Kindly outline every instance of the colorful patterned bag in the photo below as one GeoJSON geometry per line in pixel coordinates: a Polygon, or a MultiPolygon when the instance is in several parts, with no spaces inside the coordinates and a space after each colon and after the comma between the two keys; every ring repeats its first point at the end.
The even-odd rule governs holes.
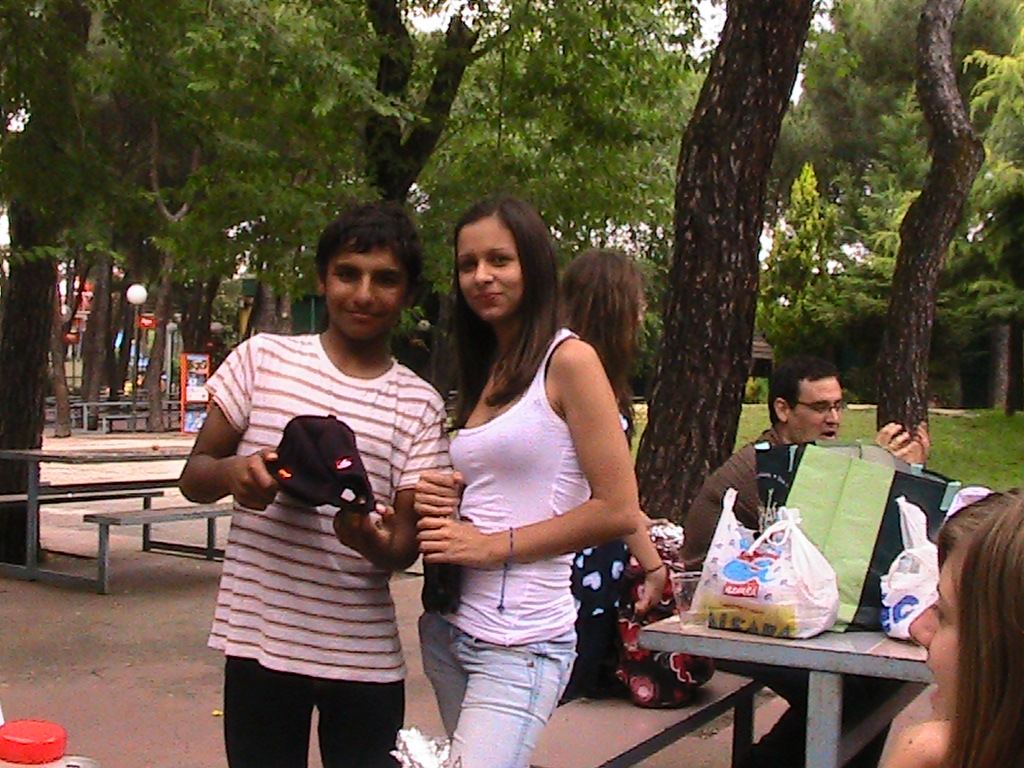
{"type": "Polygon", "coordinates": [[[644,617],[637,617],[633,609],[644,582],[644,571],[632,557],[626,572],[623,596],[620,600],[618,625],[621,644],[617,675],[627,688],[630,700],[637,706],[648,708],[671,708],[684,706],[691,700],[695,690],[710,679],[714,671],[713,661],[706,657],[644,649],[639,646],[639,633],[644,625],[676,614],[671,584],[668,580],[660,601],[644,617]]]}

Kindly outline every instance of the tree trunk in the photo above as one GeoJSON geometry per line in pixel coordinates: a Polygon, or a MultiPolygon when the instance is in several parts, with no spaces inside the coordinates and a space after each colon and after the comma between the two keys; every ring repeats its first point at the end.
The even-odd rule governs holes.
{"type": "Polygon", "coordinates": [[[990,359],[989,374],[989,407],[1001,410],[1005,409],[1008,403],[1009,367],[1009,343],[1010,329],[1008,324],[999,324],[990,331],[989,338],[990,359]]]}
{"type": "Polygon", "coordinates": [[[59,293],[54,290],[53,295],[52,330],[50,336],[49,356],[50,360],[50,380],[55,402],[55,418],[54,437],[59,438],[71,437],[71,427],[70,395],[67,381],[65,361],[67,347],[63,339],[65,324],[61,310],[59,293]]]}
{"type": "Polygon", "coordinates": [[[149,361],[146,378],[146,386],[148,409],[146,430],[150,432],[161,432],[165,430],[163,407],[164,396],[169,394],[169,377],[167,382],[166,393],[163,384],[164,362],[166,354],[167,333],[166,326],[169,318],[172,287],[172,275],[174,264],[174,257],[168,253],[164,253],[161,259],[160,272],[160,279],[157,286],[154,308],[156,323],[153,343],[149,353],[149,361]]]}
{"type": "Polygon", "coordinates": [[[454,301],[451,293],[445,293],[439,297],[439,303],[437,320],[430,328],[430,357],[428,377],[431,384],[446,398],[455,383],[454,378],[455,364],[454,351],[450,341],[451,337],[452,313],[454,301]]]}
{"type": "Polygon", "coordinates": [[[182,304],[182,313],[179,329],[181,336],[181,352],[198,352],[203,351],[210,335],[209,328],[212,316],[212,309],[220,284],[220,278],[211,278],[206,282],[193,283],[187,290],[187,295],[182,304]]]}
{"type": "Polygon", "coordinates": [[[787,108],[809,28],[813,3],[809,0],[730,0],[722,37],[683,140],[676,175],[675,238],[664,317],[663,344],[654,379],[647,426],[640,444],[637,469],[643,507],[652,516],[681,520],[709,471],[722,464],[733,449],[750,359],[757,292],[759,243],[768,175],[783,116],[787,108]]]}
{"type": "Polygon", "coordinates": [[[290,328],[290,319],[291,305],[290,300],[283,300],[275,294],[272,285],[260,279],[257,283],[257,289],[247,330],[247,336],[251,336],[261,332],[276,333],[288,333],[290,328]]]}
{"type": "Polygon", "coordinates": [[[931,133],[929,142],[932,162],[920,196],[909,207],[900,226],[901,239],[887,314],[887,324],[879,356],[877,425],[894,421],[912,427],[928,420],[928,366],[938,287],[938,282],[948,245],[962,217],[964,206],[984,156],[984,148],[970,121],[962,95],[959,91],[952,54],[953,26],[963,6],[963,0],[926,0],[918,26],[916,92],[931,133]]]}
{"type": "MultiPolygon", "coordinates": [[[[0,269],[0,297],[8,295],[9,289],[9,280],[7,275],[3,269],[0,269]]],[[[4,316],[4,302],[0,300],[0,329],[2,327],[4,316]]]]}
{"type": "MultiPolygon", "coordinates": [[[[57,275],[55,260],[47,258],[25,260],[17,258],[10,264],[10,278],[4,298],[5,308],[0,336],[0,448],[39,448],[42,441],[46,387],[47,359],[53,323],[52,311],[57,275]]],[[[9,209],[11,247],[14,252],[53,242],[52,234],[39,225],[33,213],[15,199],[9,209]]],[[[26,514],[23,507],[0,514],[0,562],[25,563],[26,514]]],[[[27,487],[26,467],[23,462],[0,461],[0,493],[24,493],[27,487]]]]}
{"type": "MultiPolygon", "coordinates": [[[[370,181],[377,187],[383,199],[404,202],[412,186],[436,147],[446,125],[466,68],[475,59],[473,50],[479,34],[466,25],[457,13],[450,20],[443,45],[437,48],[431,66],[434,75],[420,106],[421,119],[409,130],[397,116],[374,113],[368,117],[364,131],[364,143],[370,181]]],[[[408,94],[414,68],[415,48],[412,38],[404,23],[399,3],[395,0],[367,0],[366,7],[379,44],[377,91],[390,98],[405,99],[408,94]]]]}
{"type": "Polygon", "coordinates": [[[1024,322],[1015,319],[1011,321],[1007,341],[1007,387],[1004,411],[1007,416],[1011,416],[1019,411],[1024,410],[1024,322]]]}
{"type": "MultiPolygon", "coordinates": [[[[93,270],[93,295],[88,318],[83,336],[82,353],[83,365],[82,400],[90,402],[99,401],[108,361],[112,356],[112,340],[110,331],[111,319],[111,298],[110,293],[112,261],[109,254],[105,254],[97,262],[93,270]]],[[[93,423],[82,426],[91,429],[96,429],[96,411],[91,409],[90,418],[93,423]]]]}
{"type": "Polygon", "coordinates": [[[123,393],[123,387],[127,375],[125,371],[128,338],[124,332],[124,313],[127,302],[123,301],[122,296],[113,285],[109,301],[109,325],[110,339],[107,358],[103,371],[105,378],[104,386],[107,392],[107,400],[120,399],[123,393]],[[121,333],[119,339],[118,332],[120,327],[121,333]]]}
{"type": "Polygon", "coordinates": [[[123,287],[118,296],[116,304],[121,334],[120,342],[115,350],[114,362],[111,372],[111,379],[109,383],[110,400],[123,399],[126,392],[126,384],[132,372],[131,357],[135,333],[135,315],[133,306],[125,299],[123,287]]]}

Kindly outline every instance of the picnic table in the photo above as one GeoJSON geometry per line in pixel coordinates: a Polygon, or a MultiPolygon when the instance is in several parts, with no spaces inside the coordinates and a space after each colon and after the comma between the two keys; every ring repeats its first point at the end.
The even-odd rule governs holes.
{"type": "Polygon", "coordinates": [[[683,626],[676,616],[652,624],[641,630],[640,646],[656,650],[691,653],[718,659],[809,670],[806,768],[837,768],[843,765],[915,698],[932,679],[926,664],[926,649],[907,643],[890,639],[880,632],[827,632],[810,639],[772,638],[693,625],[683,626]],[[846,734],[842,734],[842,678],[844,674],[883,678],[905,682],[871,715],[846,734]]]}
{"type": "MultiPolygon", "coordinates": [[[[24,461],[27,475],[27,489],[23,499],[27,510],[26,541],[26,561],[24,565],[0,563],[0,573],[16,578],[51,582],[95,585],[95,580],[90,577],[45,569],[39,563],[40,500],[45,496],[60,495],[63,501],[73,502],[78,498],[91,501],[107,493],[109,498],[130,497],[131,492],[144,497],[147,489],[177,486],[177,477],[157,478],[144,481],[134,481],[135,489],[123,480],[90,483],[87,491],[80,486],[63,492],[60,486],[43,487],[40,481],[42,463],[90,464],[163,461],[187,458],[190,449],[186,447],[159,448],[146,447],[135,449],[113,449],[71,452],[62,452],[43,449],[0,449],[0,460],[24,461]]],[[[0,514],[6,508],[0,505],[0,514]]]]}

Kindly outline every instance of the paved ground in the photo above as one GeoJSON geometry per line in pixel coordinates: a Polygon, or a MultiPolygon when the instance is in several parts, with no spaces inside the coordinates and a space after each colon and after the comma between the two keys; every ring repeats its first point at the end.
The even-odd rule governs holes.
{"type": "MultiPolygon", "coordinates": [[[[42,718],[61,723],[69,733],[69,752],[93,757],[105,768],[224,768],[220,714],[222,657],[205,646],[221,565],[203,560],[141,552],[139,528],[112,529],[111,594],[102,596],[82,590],[0,578],[0,703],[7,718],[42,718]]],[[[415,626],[419,610],[420,576],[414,572],[396,575],[392,586],[410,673],[407,683],[407,722],[432,735],[441,733],[436,707],[420,663],[415,626]]],[[[42,523],[42,545],[52,553],[47,567],[91,570],[96,547],[96,526],[81,523],[83,508],[47,506],[42,523]]],[[[729,722],[722,718],[697,735],[679,742],[641,764],[645,768],[727,768],[729,751],[729,722]]],[[[43,478],[52,482],[178,475],[181,461],[107,466],[44,466],[43,478]]],[[[68,451],[142,444],[189,445],[192,438],[173,434],[129,436],[83,434],[64,439],[45,438],[45,448],[68,451]]],[[[161,534],[202,543],[206,527],[197,522],[166,524],[161,534]]],[[[770,725],[781,709],[775,698],[764,697],[758,709],[758,730],[770,725]]],[[[927,716],[927,705],[920,700],[897,720],[896,728],[927,716]]],[[[174,494],[154,501],[154,506],[171,506],[182,501],[174,494]]],[[[130,508],[138,502],[107,502],[117,508],[130,508]]],[[[321,765],[314,754],[310,766],[321,765]]]]}

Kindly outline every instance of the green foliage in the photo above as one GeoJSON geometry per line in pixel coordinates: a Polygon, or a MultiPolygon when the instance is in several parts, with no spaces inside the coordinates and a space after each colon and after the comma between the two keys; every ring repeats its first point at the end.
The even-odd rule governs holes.
{"type": "Polygon", "coordinates": [[[88,31],[88,17],[76,3],[66,1],[32,3],[4,0],[0,5],[0,120],[4,130],[0,131],[0,200],[17,199],[30,208],[40,231],[50,232],[59,229],[59,222],[84,206],[97,187],[95,167],[90,151],[88,131],[84,131],[74,80],[85,48],[88,31]],[[13,120],[20,124],[21,130],[6,130],[13,120]]]}
{"type": "MultiPolygon", "coordinates": [[[[781,198],[805,161],[813,164],[823,187],[832,199],[843,204],[842,226],[861,233],[867,226],[859,216],[862,197],[873,195],[879,184],[879,168],[896,176],[902,190],[919,190],[927,139],[926,129],[916,105],[914,52],[920,3],[896,3],[885,0],[835,0],[829,12],[830,24],[820,26],[812,35],[803,61],[803,95],[787,117],[775,164],[777,198],[781,198]]],[[[998,54],[1009,52],[1022,23],[1018,0],[967,0],[954,35],[954,61],[963,61],[973,50],[982,49],[998,54]]],[[[970,58],[960,73],[962,93],[970,93],[983,73],[970,58]]],[[[988,121],[977,122],[983,130],[988,121]]]]}
{"type": "MultiPolygon", "coordinates": [[[[517,191],[535,202],[558,235],[564,257],[591,245],[623,245],[645,257],[656,251],[667,252],[674,167],[681,130],[699,84],[691,63],[680,48],[680,31],[693,24],[691,4],[670,5],[642,0],[587,4],[523,3],[469,74],[452,115],[451,132],[418,183],[424,200],[423,223],[430,239],[446,244],[451,222],[472,200],[497,191],[517,191]]],[[[435,276],[444,285],[449,279],[447,248],[435,276]]]]}
{"type": "Polygon", "coordinates": [[[20,29],[0,61],[4,118],[23,108],[30,127],[22,134],[1,134],[2,197],[27,194],[45,204],[47,190],[59,191],[67,240],[84,238],[72,231],[104,222],[107,231],[98,233],[109,249],[142,241],[148,246],[123,250],[118,261],[141,277],[155,279],[158,251],[173,254],[177,281],[232,275],[243,268],[285,291],[300,292],[312,286],[311,259],[295,257],[315,240],[326,219],[347,199],[373,196],[362,177],[362,115],[373,112],[399,115],[408,122],[412,113],[377,92],[375,58],[363,55],[375,44],[361,1],[327,4],[283,2],[255,4],[242,0],[211,4],[195,1],[158,5],[136,0],[94,0],[84,7],[91,17],[88,47],[76,66],[76,109],[66,111],[78,121],[53,140],[69,162],[50,164],[41,180],[38,155],[29,163],[18,163],[18,146],[34,136],[44,98],[35,94],[45,82],[45,52],[63,49],[59,41],[46,38],[47,20],[28,3],[5,2],[2,29],[20,29]]]}
{"type": "Polygon", "coordinates": [[[1020,175],[1024,172],[1024,92],[1024,27],[1020,27],[1020,32],[1011,52],[1005,55],[978,49],[968,58],[968,62],[984,74],[972,91],[971,110],[973,117],[988,115],[992,121],[988,136],[988,144],[995,158],[995,178],[990,186],[998,191],[1021,185],[1020,175]]]}
{"type": "Polygon", "coordinates": [[[961,320],[971,328],[984,328],[995,322],[1024,321],[1024,178],[1012,168],[1005,165],[994,170],[987,182],[983,202],[987,212],[972,245],[953,264],[949,291],[951,304],[961,320]]]}
{"type": "Polygon", "coordinates": [[[1024,37],[1019,36],[1010,54],[998,55],[978,50],[967,61],[983,73],[972,93],[971,111],[974,116],[985,115],[989,122],[987,141],[989,155],[986,167],[976,191],[974,203],[976,223],[969,247],[959,249],[952,262],[945,298],[950,313],[961,327],[978,335],[995,323],[1024,322],[1024,127],[1024,37]]]}
{"type": "Polygon", "coordinates": [[[314,286],[312,258],[299,256],[303,247],[313,244],[324,222],[345,198],[370,195],[367,187],[359,182],[359,125],[350,115],[395,108],[374,89],[373,59],[353,56],[350,51],[369,44],[369,29],[358,3],[317,4],[228,2],[209,7],[171,49],[181,85],[172,96],[203,126],[184,153],[201,152],[200,166],[190,170],[179,191],[191,206],[187,216],[165,229],[162,247],[176,255],[183,279],[230,275],[241,268],[283,291],[298,295],[314,286]]]}
{"type": "Polygon", "coordinates": [[[700,84],[699,63],[686,56],[685,47],[695,28],[695,6],[690,3],[668,4],[646,0],[582,4],[522,3],[500,23],[501,34],[485,35],[482,56],[468,73],[452,114],[448,132],[418,181],[414,196],[429,257],[426,274],[438,292],[448,292],[452,281],[450,232],[454,221],[475,199],[499,192],[514,192],[533,200],[555,232],[561,260],[566,262],[581,249],[598,246],[623,248],[644,264],[651,310],[645,319],[639,367],[643,375],[651,372],[660,342],[660,303],[671,253],[673,188],[679,138],[700,84]]]}
{"type": "MultiPolygon", "coordinates": [[[[804,59],[803,95],[787,117],[774,168],[776,201],[785,200],[785,189],[797,178],[804,163],[812,162],[823,195],[838,206],[838,238],[851,258],[832,276],[831,291],[812,291],[804,304],[806,319],[797,328],[815,328],[805,339],[805,349],[825,353],[841,364],[851,396],[873,399],[878,343],[885,329],[889,288],[903,217],[920,190],[930,164],[927,132],[914,91],[914,51],[920,5],[882,0],[837,0],[828,12],[831,23],[820,26],[811,37],[804,59]]],[[[962,93],[974,93],[973,120],[984,134],[991,162],[978,186],[950,250],[950,272],[942,282],[932,346],[932,376],[935,391],[956,393],[961,350],[998,315],[1011,309],[1013,294],[999,268],[990,212],[995,204],[989,188],[1006,186],[1004,150],[1024,147],[1019,60],[1007,56],[1021,31],[1021,5],[1015,0],[968,0],[956,26],[953,59],[965,61],[959,76],[962,93]]]]}
{"type": "Polygon", "coordinates": [[[788,209],[775,230],[771,252],[763,262],[761,287],[759,296],[757,324],[780,359],[797,353],[822,354],[829,346],[831,339],[830,329],[819,322],[820,307],[829,305],[835,298],[836,275],[843,267],[847,259],[837,247],[837,207],[822,198],[818,191],[813,167],[807,164],[793,185],[788,209]]]}
{"type": "Polygon", "coordinates": [[[759,378],[749,377],[746,383],[743,400],[744,404],[750,404],[767,403],[769,383],[768,379],[763,377],[759,378]]]}
{"type": "Polygon", "coordinates": [[[700,84],[699,64],[687,57],[684,47],[695,26],[694,5],[632,0],[589,4],[523,3],[507,21],[501,35],[488,38],[486,52],[468,74],[452,115],[449,133],[418,182],[424,238],[431,256],[427,274],[439,291],[447,291],[451,283],[450,229],[454,220],[474,199],[497,192],[516,192],[535,202],[556,234],[561,259],[566,262],[579,250],[593,246],[622,248],[642,262],[648,279],[650,311],[646,319],[639,368],[649,373],[660,341],[660,307],[671,250],[673,185],[679,138],[700,84]]]}
{"type": "MultiPolygon", "coordinates": [[[[155,278],[158,252],[172,254],[179,284],[244,271],[296,295],[312,286],[310,249],[325,221],[347,200],[372,197],[363,134],[369,115],[395,116],[404,136],[425,119],[418,111],[432,78],[445,33],[411,30],[412,86],[403,98],[383,95],[377,85],[377,56],[382,48],[362,0],[325,3],[234,0],[213,4],[193,0],[155,6],[142,0],[86,0],[92,26],[85,55],[76,64],[76,110],[71,111],[60,150],[74,162],[55,166],[42,185],[36,163],[13,164],[20,137],[0,132],[0,198],[29,186],[40,200],[49,188],[63,209],[67,242],[88,240],[116,252],[118,265],[155,278]]],[[[650,262],[654,281],[668,257],[673,172],[679,134],[698,84],[697,64],[685,54],[698,26],[695,3],[630,0],[575,5],[536,0],[518,4],[472,3],[464,18],[480,33],[477,61],[471,66],[443,139],[413,193],[431,260],[427,275],[444,290],[449,280],[447,232],[458,211],[481,194],[513,189],[535,200],[559,234],[566,256],[588,244],[625,245],[650,262]]],[[[45,12],[57,3],[0,0],[0,107],[4,119],[46,101],[45,54],[65,49],[47,24],[45,12]]],[[[425,0],[397,5],[403,14],[439,11],[439,4],[425,0]]]]}

